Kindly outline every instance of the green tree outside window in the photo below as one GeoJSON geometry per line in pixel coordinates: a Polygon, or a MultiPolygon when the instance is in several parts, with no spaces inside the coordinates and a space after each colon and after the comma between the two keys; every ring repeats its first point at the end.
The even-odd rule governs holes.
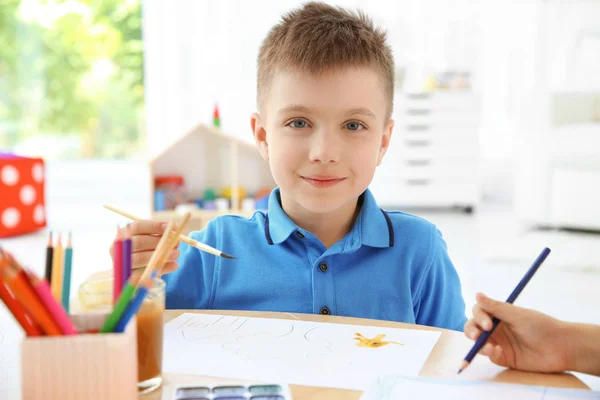
{"type": "Polygon", "coordinates": [[[0,149],[14,150],[20,147],[47,157],[74,158],[130,158],[142,153],[145,149],[142,24],[140,0],[0,0],[0,149]]]}

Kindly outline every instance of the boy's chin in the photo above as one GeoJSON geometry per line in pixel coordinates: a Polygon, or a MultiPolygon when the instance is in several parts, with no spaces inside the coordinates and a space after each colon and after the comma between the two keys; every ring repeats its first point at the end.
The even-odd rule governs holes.
{"type": "Polygon", "coordinates": [[[322,214],[324,215],[336,212],[347,205],[352,202],[352,199],[335,199],[325,200],[321,198],[314,198],[304,198],[299,202],[302,207],[312,213],[317,214],[322,214]]]}

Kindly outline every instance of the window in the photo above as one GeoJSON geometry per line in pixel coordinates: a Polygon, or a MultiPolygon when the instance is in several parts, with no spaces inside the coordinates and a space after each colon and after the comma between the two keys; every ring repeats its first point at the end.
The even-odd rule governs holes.
{"type": "Polygon", "coordinates": [[[41,156],[47,159],[109,158],[132,158],[145,152],[143,52],[141,18],[141,0],[1,0],[0,5],[0,148],[27,156],[41,156]]]}

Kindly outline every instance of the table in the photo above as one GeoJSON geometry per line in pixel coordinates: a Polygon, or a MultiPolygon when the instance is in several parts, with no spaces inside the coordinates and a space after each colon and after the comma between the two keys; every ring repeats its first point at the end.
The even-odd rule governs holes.
{"type": "MultiPolygon", "coordinates": [[[[476,357],[469,368],[460,375],[456,374],[458,366],[471,347],[473,342],[465,337],[463,333],[444,329],[404,323],[345,317],[286,313],[219,310],[166,310],[164,314],[164,322],[166,323],[184,313],[201,313],[264,318],[293,319],[308,321],[375,326],[395,328],[442,331],[440,339],[433,349],[419,375],[424,376],[523,384],[568,388],[589,389],[586,385],[573,375],[567,373],[561,374],[549,374],[525,372],[507,369],[494,365],[485,357],[476,357]]],[[[316,400],[359,399],[362,393],[359,391],[294,385],[290,385],[293,397],[299,400],[307,399],[316,400]]],[[[164,374],[163,388],[140,398],[144,400],[172,400],[170,395],[173,391],[175,385],[189,383],[200,384],[212,382],[225,383],[232,380],[217,378],[188,375],[164,374]]]]}

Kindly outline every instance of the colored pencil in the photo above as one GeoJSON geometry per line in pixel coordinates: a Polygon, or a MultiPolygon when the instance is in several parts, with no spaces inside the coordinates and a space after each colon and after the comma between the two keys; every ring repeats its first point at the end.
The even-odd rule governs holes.
{"type": "Polygon", "coordinates": [[[64,269],[62,291],[62,305],[67,314],[69,312],[69,308],[71,287],[72,263],[73,250],[72,245],[72,234],[73,233],[69,232],[67,246],[65,250],[64,263],[64,269]]]}
{"type": "Polygon", "coordinates": [[[33,287],[29,279],[29,277],[25,270],[14,258],[10,253],[6,252],[4,252],[4,256],[7,262],[12,264],[17,270],[18,275],[21,276],[21,280],[29,287],[30,291],[34,291],[33,287]]]}
{"type": "Polygon", "coordinates": [[[53,250],[52,231],[50,231],[49,234],[46,252],[45,267],[45,277],[48,282],[51,283],[52,277],[52,272],[53,254],[53,250]]]}
{"type": "Polygon", "coordinates": [[[178,228],[174,233],[169,235],[170,239],[164,247],[160,246],[157,246],[156,252],[160,255],[159,260],[156,264],[156,268],[149,270],[151,271],[149,280],[140,280],[137,290],[133,298],[125,309],[113,331],[116,332],[123,332],[129,321],[139,310],[148,292],[153,286],[154,280],[159,273],[161,269],[173,248],[178,241],[179,236],[185,228],[191,217],[191,213],[187,212],[185,215],[183,220],[178,228]]]}
{"type": "Polygon", "coordinates": [[[125,282],[122,280],[123,274],[122,270],[123,268],[122,262],[123,260],[123,243],[120,232],[119,228],[117,228],[117,234],[115,240],[113,244],[113,304],[115,304],[119,298],[125,282]]]}
{"type": "Polygon", "coordinates": [[[62,298],[63,274],[63,251],[61,234],[58,232],[57,241],[54,250],[52,268],[52,276],[51,285],[52,293],[54,297],[57,301],[61,302],[62,298]]]}
{"type": "Polygon", "coordinates": [[[129,226],[126,229],[125,237],[122,242],[122,271],[121,286],[125,284],[129,279],[131,275],[132,261],[132,243],[131,234],[129,226]]]}
{"type": "Polygon", "coordinates": [[[153,279],[156,275],[156,273],[152,273],[151,278],[142,283],[140,280],[135,294],[124,310],[117,323],[113,329],[113,332],[124,332],[125,328],[131,319],[139,310],[148,292],[151,288],[153,284],[153,279]]]}
{"type": "Polygon", "coordinates": [[[15,297],[24,307],[32,318],[41,328],[46,335],[54,336],[61,335],[61,330],[56,322],[49,313],[45,306],[32,288],[31,284],[16,264],[8,261],[2,269],[3,277],[9,288],[15,297]]]}
{"type": "Polygon", "coordinates": [[[100,330],[101,333],[105,333],[112,332],[123,312],[129,303],[135,292],[136,286],[138,279],[136,275],[133,275],[123,288],[119,297],[115,303],[112,312],[108,316],[100,330]]]}
{"type": "MultiPolygon", "coordinates": [[[[537,258],[510,295],[506,301],[508,303],[512,304],[516,299],[551,252],[550,248],[544,248],[537,258]]],[[[493,316],[492,320],[493,324],[491,329],[488,331],[484,331],[479,337],[467,355],[464,359],[458,372],[459,374],[468,367],[475,356],[483,347],[489,338],[493,333],[501,321],[497,318],[493,316]]]]}
{"type": "MultiPolygon", "coordinates": [[[[5,280],[0,278],[0,299],[4,303],[15,319],[23,329],[26,335],[31,337],[40,336],[43,334],[41,330],[34,322],[23,306],[14,296],[9,290],[4,281],[5,280]]],[[[3,268],[4,260],[0,255],[0,270],[3,268]]],[[[0,272],[0,277],[4,275],[0,272]]]]}
{"type": "MultiPolygon", "coordinates": [[[[225,258],[232,259],[236,258],[219,250],[181,234],[178,239],[202,251],[218,256],[225,258]]],[[[105,208],[113,212],[130,219],[134,221],[138,221],[142,219],[129,213],[108,205],[104,205],[104,209],[105,208]]]]}
{"type": "Polygon", "coordinates": [[[56,322],[63,335],[73,335],[77,334],[77,331],[69,318],[64,308],[54,299],[47,281],[39,279],[36,275],[29,271],[28,276],[30,281],[39,298],[45,306],[48,312],[56,322]]]}
{"type": "Polygon", "coordinates": [[[153,253],[150,261],[140,279],[135,275],[133,275],[124,287],[119,297],[114,306],[113,310],[108,316],[100,330],[101,333],[105,333],[112,332],[117,324],[123,313],[132,299],[136,289],[138,282],[147,279],[147,272],[151,266],[151,265],[156,264],[156,259],[160,256],[159,252],[165,247],[165,244],[173,227],[173,222],[171,221],[168,226],[168,228],[162,236],[157,246],[157,248],[153,253]]]}

